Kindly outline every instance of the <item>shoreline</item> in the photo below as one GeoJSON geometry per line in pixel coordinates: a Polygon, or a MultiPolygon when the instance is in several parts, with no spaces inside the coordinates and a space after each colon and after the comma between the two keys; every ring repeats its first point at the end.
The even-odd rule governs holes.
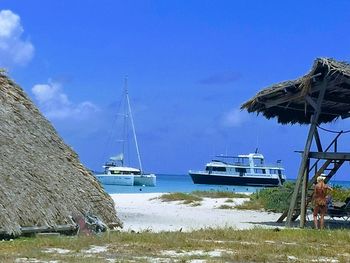
{"type": "Polygon", "coordinates": [[[118,216],[124,224],[122,231],[133,231],[137,232],[144,231],[156,232],[169,231],[183,231],[187,232],[205,228],[218,228],[231,227],[238,230],[249,229],[257,227],[267,228],[284,227],[283,225],[276,222],[281,213],[275,213],[262,211],[230,209],[219,209],[218,207],[223,204],[236,205],[243,203],[248,198],[229,198],[234,201],[230,203],[224,203],[228,198],[205,198],[203,200],[199,206],[192,206],[188,204],[184,204],[180,201],[162,202],[158,197],[166,193],[128,193],[126,194],[110,194],[115,203],[118,216]]]}

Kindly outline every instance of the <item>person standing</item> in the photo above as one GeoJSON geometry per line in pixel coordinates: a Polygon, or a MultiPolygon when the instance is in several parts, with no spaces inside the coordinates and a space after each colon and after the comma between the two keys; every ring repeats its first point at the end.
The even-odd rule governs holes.
{"type": "Polygon", "coordinates": [[[314,206],[313,217],[315,229],[318,229],[318,213],[320,216],[320,220],[319,225],[320,229],[324,229],[324,217],[327,212],[327,196],[329,191],[332,191],[332,188],[324,183],[325,177],[323,173],[322,175],[317,177],[317,182],[314,188],[313,199],[314,206]]]}

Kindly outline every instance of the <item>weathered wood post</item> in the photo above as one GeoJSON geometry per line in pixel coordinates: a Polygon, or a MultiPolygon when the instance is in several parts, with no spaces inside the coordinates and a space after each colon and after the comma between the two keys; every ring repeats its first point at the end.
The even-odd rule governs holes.
{"type": "Polygon", "coordinates": [[[310,159],[308,159],[305,171],[304,170],[304,174],[302,184],[302,188],[301,205],[300,222],[300,226],[302,229],[305,225],[306,217],[306,212],[307,206],[306,208],[307,199],[306,201],[308,188],[309,174],[309,169],[310,159]]]}
{"type": "Polygon", "coordinates": [[[298,175],[291,201],[289,208],[286,222],[286,226],[291,226],[291,223],[297,200],[302,182],[303,176],[305,172],[307,163],[309,159],[309,155],[313,137],[314,137],[315,131],[317,127],[319,117],[321,113],[321,105],[323,100],[327,85],[327,80],[325,76],[321,85],[319,94],[318,96],[316,105],[310,104],[315,108],[314,113],[311,118],[311,123],[308,135],[302,156],[301,164],[298,173],[298,175]]]}

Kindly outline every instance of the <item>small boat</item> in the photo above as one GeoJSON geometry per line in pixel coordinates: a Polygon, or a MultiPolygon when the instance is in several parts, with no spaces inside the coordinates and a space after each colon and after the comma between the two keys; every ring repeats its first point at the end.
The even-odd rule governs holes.
{"type": "Polygon", "coordinates": [[[136,134],[133,120],[131,110],[126,81],[125,80],[124,101],[124,109],[125,113],[122,114],[124,122],[124,126],[123,128],[125,139],[120,141],[123,143],[122,149],[122,153],[114,157],[111,157],[109,161],[103,166],[105,172],[101,173],[95,174],[95,177],[103,184],[113,185],[138,186],[156,186],[156,175],[151,173],[144,173],[142,169],[142,165],[136,134]],[[128,129],[128,121],[130,121],[131,126],[138,160],[139,168],[130,167],[124,165],[124,149],[126,148],[124,144],[129,137],[127,133],[128,129]]]}
{"type": "Polygon", "coordinates": [[[281,160],[277,161],[276,165],[266,165],[264,162],[264,156],[259,153],[251,153],[247,155],[229,156],[222,155],[216,156],[220,160],[213,160],[205,165],[207,166],[204,171],[196,171],[190,170],[189,174],[195,184],[231,185],[244,186],[256,186],[269,187],[280,186],[285,182],[286,178],[284,174],[284,169],[281,165],[281,160]],[[231,162],[226,160],[232,160],[231,162]]]}
{"type": "Polygon", "coordinates": [[[153,174],[143,174],[140,169],[126,166],[122,165],[118,165],[116,161],[119,157],[111,157],[109,162],[108,162],[103,166],[105,169],[104,173],[99,174],[95,174],[101,183],[108,185],[139,186],[156,186],[156,176],[153,174]]]}
{"type": "MultiPolygon", "coordinates": [[[[107,172],[108,173],[99,174],[95,174],[95,175],[99,181],[103,184],[108,185],[114,185],[133,186],[134,184],[134,177],[128,170],[126,174],[124,174],[119,168],[121,167],[110,167],[107,172]]],[[[125,168],[129,168],[127,167],[122,167],[125,168]]]]}
{"type": "Polygon", "coordinates": [[[124,158],[120,155],[115,157],[111,157],[109,162],[108,162],[103,166],[104,170],[104,173],[96,174],[95,175],[97,178],[102,184],[111,185],[133,186],[134,184],[134,176],[136,173],[140,173],[139,169],[134,168],[130,167],[126,167],[122,165],[118,165],[117,161],[121,161],[123,160],[119,158],[124,158]]]}

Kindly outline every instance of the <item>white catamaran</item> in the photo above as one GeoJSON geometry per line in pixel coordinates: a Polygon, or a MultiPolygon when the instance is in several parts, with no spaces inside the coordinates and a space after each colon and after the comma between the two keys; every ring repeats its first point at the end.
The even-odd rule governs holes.
{"type": "Polygon", "coordinates": [[[156,186],[156,178],[155,174],[147,173],[143,173],[142,165],[134,123],[131,110],[129,97],[127,89],[127,80],[125,80],[124,101],[124,128],[123,126],[124,135],[122,151],[123,152],[118,155],[110,158],[108,162],[103,166],[105,172],[100,174],[94,174],[99,180],[102,184],[115,185],[122,185],[131,186],[135,185],[140,186],[156,186]],[[124,145],[127,138],[128,140],[127,129],[127,125],[129,120],[130,122],[137,156],[138,160],[139,168],[130,167],[124,165],[124,145]]]}

